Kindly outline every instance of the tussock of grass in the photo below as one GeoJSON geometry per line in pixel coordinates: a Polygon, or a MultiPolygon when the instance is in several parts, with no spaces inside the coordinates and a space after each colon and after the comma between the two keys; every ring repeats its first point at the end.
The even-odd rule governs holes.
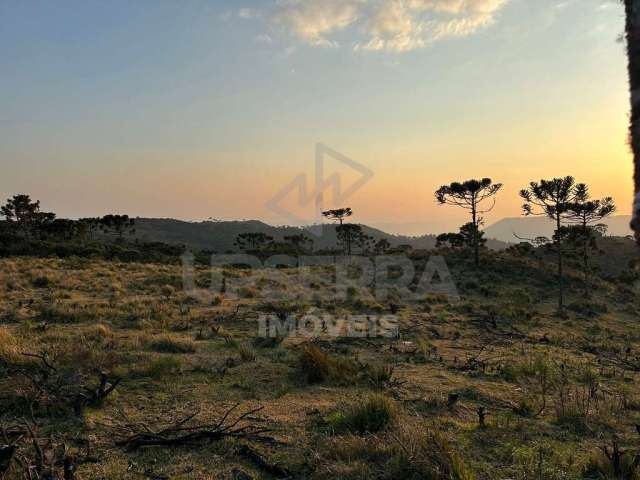
{"type": "Polygon", "coordinates": [[[40,307],[37,316],[37,320],[53,324],[75,324],[85,322],[94,319],[94,312],[88,309],[75,307],[70,305],[54,304],[50,305],[44,305],[40,307]]]}
{"type": "Polygon", "coordinates": [[[181,363],[179,359],[171,356],[165,356],[152,361],[145,371],[145,375],[155,379],[159,379],[166,376],[177,374],[181,371],[181,363]]]}
{"type": "Polygon", "coordinates": [[[102,324],[96,324],[90,326],[83,331],[83,336],[88,340],[97,343],[101,343],[114,337],[114,335],[110,327],[106,325],[102,324]]]}
{"type": "Polygon", "coordinates": [[[381,389],[386,387],[393,381],[394,367],[387,365],[367,365],[366,369],[366,373],[369,384],[374,388],[381,389]]]}
{"type": "Polygon", "coordinates": [[[256,360],[257,356],[255,351],[251,345],[244,343],[237,343],[237,350],[239,354],[241,361],[246,362],[253,362],[256,360]]]}
{"type": "Polygon", "coordinates": [[[343,384],[352,383],[358,378],[358,365],[353,361],[346,358],[332,356],[325,352],[316,345],[308,345],[303,348],[298,361],[300,368],[307,383],[312,384],[321,383],[325,381],[330,381],[337,384],[343,384]]]}
{"type": "Polygon", "coordinates": [[[11,334],[7,328],[0,326],[0,363],[10,364],[17,363],[20,359],[19,343],[17,338],[12,334],[11,334]]]}
{"type": "Polygon", "coordinates": [[[313,479],[327,478],[324,476],[336,471],[336,478],[347,480],[365,479],[378,480],[411,480],[415,479],[430,480],[474,480],[474,475],[443,433],[438,431],[433,431],[423,425],[419,425],[404,428],[387,436],[374,435],[366,437],[349,434],[339,437],[328,438],[317,452],[321,465],[313,479]]]}
{"type": "Polygon", "coordinates": [[[373,433],[379,432],[395,421],[397,417],[397,410],[393,402],[389,399],[380,395],[372,395],[363,401],[355,403],[347,407],[345,410],[336,412],[327,418],[327,422],[334,433],[352,433],[356,434],[373,433]]]}
{"type": "Polygon", "coordinates": [[[149,347],[152,351],[163,353],[183,354],[194,353],[196,349],[194,342],[190,340],[176,339],[168,336],[164,336],[150,342],[149,347]]]}
{"type": "Polygon", "coordinates": [[[329,355],[317,347],[312,345],[304,348],[299,358],[299,364],[307,382],[311,384],[325,381],[329,377],[331,366],[329,355]]]}

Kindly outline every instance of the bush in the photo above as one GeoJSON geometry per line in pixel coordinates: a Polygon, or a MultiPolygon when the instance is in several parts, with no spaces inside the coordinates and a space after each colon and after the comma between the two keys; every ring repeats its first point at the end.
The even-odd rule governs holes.
{"type": "Polygon", "coordinates": [[[353,404],[341,412],[337,412],[331,415],[327,418],[327,422],[334,433],[352,433],[357,434],[374,433],[382,430],[394,422],[397,416],[397,411],[395,405],[388,398],[378,395],[372,395],[364,401],[353,404]]]}
{"type": "Polygon", "coordinates": [[[169,337],[162,337],[162,338],[152,341],[149,346],[152,351],[163,353],[168,353],[181,354],[194,353],[196,350],[194,343],[192,341],[180,340],[169,337]]]}

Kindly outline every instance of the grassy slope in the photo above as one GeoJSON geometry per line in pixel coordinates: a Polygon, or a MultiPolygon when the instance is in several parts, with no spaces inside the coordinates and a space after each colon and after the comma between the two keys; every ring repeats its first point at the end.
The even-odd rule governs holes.
{"type": "MultiPolygon", "coordinates": [[[[622,284],[598,281],[589,287],[595,298],[585,302],[579,286],[570,295],[575,310],[564,320],[555,317],[550,265],[504,256],[494,256],[480,272],[470,271],[463,260],[449,260],[463,298],[455,305],[435,296],[400,305],[401,339],[315,339],[338,367],[320,383],[308,384],[300,369],[299,355],[310,339],[288,338],[276,347],[254,347],[257,313],[269,307],[259,297],[260,283],[241,300],[221,299],[221,304],[203,305],[189,301],[181,291],[180,267],[161,265],[119,264],[99,261],[0,259],[0,372],[9,373],[0,378],[0,421],[9,426],[25,413],[22,398],[31,394],[26,380],[6,369],[32,361],[18,353],[48,351],[57,367],[89,376],[103,370],[122,377],[123,381],[102,406],[87,409],[80,418],[68,412],[35,411],[44,431],[65,437],[71,450],[81,453],[88,438],[98,462],[79,465],[81,479],[140,478],[141,471],[154,478],[231,478],[237,468],[257,478],[271,478],[237,453],[234,442],[220,442],[199,447],[155,448],[130,453],[114,446],[114,428],[124,417],[153,424],[199,407],[201,419],[217,419],[230,405],[240,401],[243,408],[264,406],[260,414],[282,445],[255,446],[270,462],[284,465],[300,478],[380,478],[399,466],[387,464],[389,458],[419,457],[407,454],[404,448],[418,449],[427,431],[450,439],[446,451],[459,452],[477,478],[575,478],[588,458],[615,433],[626,447],[639,444],[634,425],[640,422],[640,391],[637,383],[640,346],[637,323],[640,306],[637,295],[622,284]],[[375,392],[391,399],[396,414],[388,427],[372,435],[331,434],[337,412],[345,411],[375,392]],[[393,379],[402,383],[372,381],[370,372],[380,366],[393,366],[393,379]],[[487,409],[487,428],[478,428],[478,407],[487,409]],[[451,408],[447,405],[451,393],[460,398],[451,408]],[[552,386],[542,395],[547,375],[552,386]],[[412,341],[407,353],[400,341],[412,341]]],[[[345,303],[321,302],[328,285],[319,285],[315,306],[337,314],[388,311],[388,306],[366,298],[358,291],[345,303]]]]}

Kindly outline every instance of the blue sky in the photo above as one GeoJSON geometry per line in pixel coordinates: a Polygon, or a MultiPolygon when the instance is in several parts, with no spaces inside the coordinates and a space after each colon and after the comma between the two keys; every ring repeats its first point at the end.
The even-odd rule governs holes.
{"type": "Polygon", "coordinates": [[[570,173],[591,184],[595,193],[616,195],[624,214],[631,195],[629,158],[626,143],[627,101],[624,46],[616,40],[623,30],[623,11],[614,0],[423,0],[137,1],[36,1],[0,0],[0,130],[1,196],[26,191],[63,216],[99,215],[113,210],[137,215],[188,218],[259,218],[275,223],[286,223],[263,206],[270,196],[299,173],[312,173],[314,144],[320,141],[370,167],[376,175],[351,201],[361,221],[373,223],[424,223],[427,229],[449,228],[461,220],[459,213],[435,206],[431,194],[441,183],[473,176],[490,176],[506,184],[494,217],[520,213],[516,192],[530,180],[570,173]]]}

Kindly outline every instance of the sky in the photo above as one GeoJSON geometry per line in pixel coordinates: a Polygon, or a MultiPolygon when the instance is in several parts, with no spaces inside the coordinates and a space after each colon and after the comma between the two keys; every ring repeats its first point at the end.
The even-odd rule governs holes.
{"type": "Polygon", "coordinates": [[[41,200],[42,208],[70,218],[118,213],[137,216],[187,219],[259,219],[275,225],[316,222],[319,204],[311,200],[317,190],[316,153],[318,143],[341,155],[324,155],[324,180],[339,178],[340,190],[325,189],[323,207],[353,207],[354,221],[379,226],[397,234],[437,233],[453,229],[466,220],[464,211],[435,203],[433,192],[443,183],[487,176],[504,184],[494,209],[484,216],[487,224],[522,213],[518,192],[533,180],[569,175],[589,184],[594,196],[614,196],[621,214],[629,214],[632,196],[631,159],[627,142],[628,92],[624,46],[619,39],[624,29],[623,11],[617,0],[259,0],[64,0],[0,0],[0,199],[21,192],[41,200]],[[346,195],[363,170],[368,173],[358,189],[346,195]],[[345,157],[361,168],[359,172],[338,159],[345,157]],[[296,187],[275,201],[293,183],[296,187]]]}

